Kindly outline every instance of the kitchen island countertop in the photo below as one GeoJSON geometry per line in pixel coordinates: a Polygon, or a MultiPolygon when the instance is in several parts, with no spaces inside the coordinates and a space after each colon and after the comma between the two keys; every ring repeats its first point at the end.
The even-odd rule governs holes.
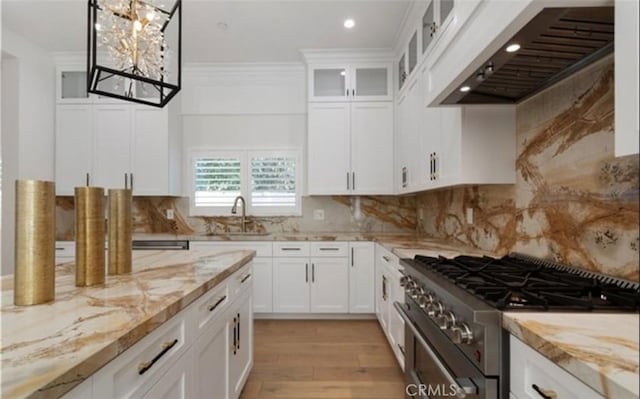
{"type": "Polygon", "coordinates": [[[5,399],[29,397],[47,398],[60,396],[85,379],[187,306],[200,296],[233,274],[252,259],[256,252],[243,250],[224,252],[205,250],[185,251],[133,251],[133,274],[107,277],[104,286],[79,288],[75,286],[74,265],[69,263],[56,266],[55,301],[45,304],[23,307],[13,306],[13,276],[3,276],[0,281],[2,289],[0,360],[2,376],[0,396],[5,399]]]}
{"type": "Polygon", "coordinates": [[[503,327],[522,341],[608,399],[627,399],[638,398],[640,381],[639,368],[639,337],[640,315],[636,314],[604,313],[579,313],[533,312],[529,313],[505,312],[503,316],[503,327]]]}

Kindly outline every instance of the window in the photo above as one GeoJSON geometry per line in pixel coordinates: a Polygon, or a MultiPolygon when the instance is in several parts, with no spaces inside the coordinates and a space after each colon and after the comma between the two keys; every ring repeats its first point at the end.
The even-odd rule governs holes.
{"type": "Polygon", "coordinates": [[[236,197],[242,195],[246,200],[247,214],[260,216],[277,215],[301,215],[300,187],[300,151],[292,150],[249,151],[230,151],[193,151],[192,156],[192,193],[190,214],[202,216],[231,215],[231,208],[236,197]]]}

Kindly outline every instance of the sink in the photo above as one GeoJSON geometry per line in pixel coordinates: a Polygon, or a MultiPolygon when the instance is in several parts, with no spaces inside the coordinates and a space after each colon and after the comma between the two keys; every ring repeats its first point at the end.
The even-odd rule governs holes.
{"type": "Polygon", "coordinates": [[[220,233],[209,233],[205,235],[208,236],[245,236],[249,237],[254,236],[267,236],[271,235],[271,233],[265,232],[222,232],[220,233]]]}

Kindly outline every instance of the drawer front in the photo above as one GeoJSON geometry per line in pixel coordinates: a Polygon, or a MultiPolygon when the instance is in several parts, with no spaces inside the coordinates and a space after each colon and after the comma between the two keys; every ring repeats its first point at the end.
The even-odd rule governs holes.
{"type": "Polygon", "coordinates": [[[396,274],[401,269],[402,269],[399,265],[399,258],[394,254],[390,251],[383,247],[379,243],[376,246],[376,255],[377,261],[391,272],[396,274]]]}
{"type": "Polygon", "coordinates": [[[249,263],[238,270],[230,277],[228,279],[229,293],[232,302],[240,295],[247,290],[252,289],[253,279],[253,262],[249,262],[249,263]]]}
{"type": "Polygon", "coordinates": [[[310,243],[306,242],[292,242],[273,242],[273,257],[306,257],[310,256],[310,243]]]}
{"type": "Polygon", "coordinates": [[[192,241],[190,243],[190,248],[195,249],[220,250],[220,251],[229,250],[252,250],[256,251],[256,257],[270,257],[273,255],[272,242],[248,241],[220,242],[192,241]]]}
{"type": "Polygon", "coordinates": [[[56,241],[55,248],[55,255],[56,259],[75,259],[75,242],[71,241],[56,241]]]}
{"type": "Polygon", "coordinates": [[[312,257],[348,257],[348,242],[330,242],[312,242],[310,245],[310,253],[312,257]]]}
{"type": "Polygon", "coordinates": [[[510,375],[511,393],[519,399],[539,399],[543,397],[540,393],[553,397],[560,398],[604,399],[604,397],[575,377],[515,337],[510,335],[510,362],[511,366],[510,375]]]}
{"type": "Polygon", "coordinates": [[[229,303],[234,299],[230,297],[228,282],[226,281],[205,294],[195,302],[193,313],[195,314],[195,324],[196,336],[198,336],[227,309],[229,303]]]}
{"type": "Polygon", "coordinates": [[[186,316],[180,313],[127,350],[100,370],[94,377],[94,393],[98,393],[96,398],[132,398],[141,396],[157,379],[172,364],[184,353],[187,347],[187,337],[186,316]]]}

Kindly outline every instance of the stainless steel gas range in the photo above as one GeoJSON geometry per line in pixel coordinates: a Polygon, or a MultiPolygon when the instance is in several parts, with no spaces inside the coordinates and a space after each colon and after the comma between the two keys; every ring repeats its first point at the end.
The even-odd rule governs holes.
{"type": "Polygon", "coordinates": [[[478,398],[507,399],[509,395],[509,369],[508,334],[501,326],[502,311],[603,311],[636,312],[640,309],[640,289],[638,284],[576,269],[517,254],[501,258],[461,256],[447,259],[417,256],[413,259],[402,259],[401,263],[405,266],[405,275],[401,282],[406,291],[405,304],[394,304],[405,321],[405,398],[478,398]]]}

